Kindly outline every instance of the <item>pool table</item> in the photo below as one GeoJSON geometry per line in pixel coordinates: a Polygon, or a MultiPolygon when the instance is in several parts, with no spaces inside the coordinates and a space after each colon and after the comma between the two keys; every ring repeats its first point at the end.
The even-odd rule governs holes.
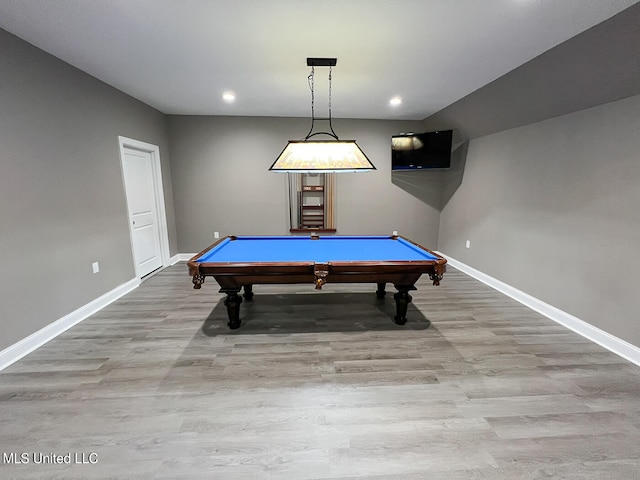
{"type": "Polygon", "coordinates": [[[188,265],[194,288],[200,289],[207,276],[212,276],[220,286],[219,292],[227,295],[225,302],[229,318],[228,325],[231,329],[239,328],[241,322],[239,314],[242,298],[238,293],[244,288],[244,298],[249,301],[253,296],[252,285],[257,284],[293,284],[310,283],[320,290],[325,283],[377,283],[377,298],[385,297],[385,283],[392,283],[398,291],[394,296],[396,303],[395,323],[405,325],[408,305],[412,299],[408,292],[416,289],[415,284],[422,274],[428,274],[434,285],[438,285],[446,269],[446,259],[403,237],[397,236],[321,236],[313,234],[309,236],[229,236],[221,239],[189,260],[188,265]]]}

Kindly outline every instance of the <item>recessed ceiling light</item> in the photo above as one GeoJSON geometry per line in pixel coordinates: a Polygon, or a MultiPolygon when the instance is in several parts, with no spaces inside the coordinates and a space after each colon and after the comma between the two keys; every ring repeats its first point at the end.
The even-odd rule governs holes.
{"type": "Polygon", "coordinates": [[[224,101],[229,103],[235,101],[235,94],[232,92],[225,92],[222,97],[224,101]]]}
{"type": "Polygon", "coordinates": [[[402,98],[397,96],[390,99],[389,103],[392,106],[397,106],[401,104],[402,102],[402,98]]]}

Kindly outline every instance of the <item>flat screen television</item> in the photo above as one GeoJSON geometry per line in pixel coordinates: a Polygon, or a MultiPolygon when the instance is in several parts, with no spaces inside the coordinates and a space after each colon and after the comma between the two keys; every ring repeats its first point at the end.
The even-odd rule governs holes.
{"type": "Polygon", "coordinates": [[[452,148],[453,130],[445,130],[417,134],[411,133],[392,136],[392,170],[408,170],[450,168],[452,148]]]}

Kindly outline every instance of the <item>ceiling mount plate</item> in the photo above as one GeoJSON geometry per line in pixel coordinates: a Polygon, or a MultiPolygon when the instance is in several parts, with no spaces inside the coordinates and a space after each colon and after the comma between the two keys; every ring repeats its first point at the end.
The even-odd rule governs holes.
{"type": "Polygon", "coordinates": [[[307,58],[307,66],[321,66],[325,67],[330,66],[336,66],[337,62],[337,58],[307,58]]]}

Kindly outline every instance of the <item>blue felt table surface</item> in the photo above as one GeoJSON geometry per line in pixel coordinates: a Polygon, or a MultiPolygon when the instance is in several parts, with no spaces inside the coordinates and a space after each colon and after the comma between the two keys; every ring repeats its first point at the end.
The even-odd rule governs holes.
{"type": "Polygon", "coordinates": [[[234,240],[227,238],[198,258],[197,262],[308,262],[322,263],[344,261],[431,261],[439,258],[402,238],[394,239],[382,236],[329,236],[314,240],[308,237],[284,236],[239,236],[234,240]]]}

